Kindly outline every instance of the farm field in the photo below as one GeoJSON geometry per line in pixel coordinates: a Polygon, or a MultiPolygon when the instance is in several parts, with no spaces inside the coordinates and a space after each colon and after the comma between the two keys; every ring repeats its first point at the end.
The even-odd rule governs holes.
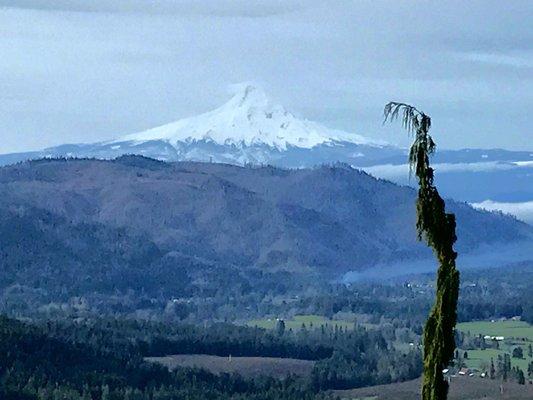
{"type": "MultiPolygon", "coordinates": [[[[296,330],[301,329],[303,323],[308,327],[319,327],[324,325],[341,327],[344,329],[353,329],[354,323],[349,321],[337,320],[332,320],[323,316],[315,315],[299,315],[290,320],[284,320],[286,329],[296,330]]],[[[263,319],[251,320],[245,324],[252,327],[256,326],[265,329],[273,329],[277,326],[277,321],[274,317],[269,319],[263,319]]]]}
{"type": "Polygon", "coordinates": [[[507,339],[508,338],[524,339],[533,342],[533,326],[523,321],[497,321],[493,322],[487,321],[477,321],[473,322],[459,323],[456,328],[464,333],[469,332],[473,335],[478,335],[478,334],[494,336],[503,336],[507,339]]]}
{"type": "MultiPolygon", "coordinates": [[[[485,349],[468,350],[468,359],[463,360],[469,368],[483,369],[490,364],[491,358],[496,361],[497,357],[506,353],[512,354],[513,347],[521,346],[524,355],[524,359],[511,358],[511,365],[520,367],[525,372],[527,371],[529,362],[533,361],[533,358],[528,356],[528,346],[533,343],[533,326],[521,321],[496,321],[494,322],[484,321],[471,322],[458,324],[457,329],[465,333],[469,332],[473,336],[481,335],[498,336],[503,336],[504,340],[499,343],[500,349],[489,348],[485,349]]],[[[460,349],[461,354],[465,351],[460,349]]]]}
{"type": "MultiPolygon", "coordinates": [[[[504,349],[496,350],[498,349],[472,350],[468,350],[468,359],[463,360],[468,368],[474,368],[480,370],[488,369],[488,365],[490,365],[491,357],[496,362],[498,355],[502,355],[502,357],[504,353],[509,353],[512,351],[510,348],[504,347],[504,349]]],[[[524,349],[524,353],[525,357],[523,359],[511,358],[511,365],[520,367],[524,372],[527,372],[529,362],[533,361],[533,358],[528,358],[526,349],[524,349]]],[[[465,350],[459,350],[462,352],[465,350]]]]}
{"type": "MultiPolygon", "coordinates": [[[[481,399],[488,400],[529,400],[533,398],[533,385],[519,385],[515,383],[507,382],[503,384],[504,392],[502,396],[500,393],[500,381],[487,379],[464,377],[459,377],[452,380],[448,400],[477,400],[481,399]]],[[[349,390],[335,391],[335,394],[339,396],[341,400],[410,400],[419,398],[420,394],[420,379],[416,380],[386,385],[349,390]]]]}
{"type": "Polygon", "coordinates": [[[313,361],[282,358],[258,357],[230,357],[224,357],[208,355],[194,354],[187,355],[173,355],[162,357],[150,357],[146,359],[151,362],[156,362],[166,366],[170,369],[178,367],[194,367],[206,369],[215,374],[226,373],[237,373],[245,377],[250,378],[261,376],[268,376],[276,378],[284,378],[290,374],[301,376],[309,376],[312,370],[314,365],[313,361]]]}

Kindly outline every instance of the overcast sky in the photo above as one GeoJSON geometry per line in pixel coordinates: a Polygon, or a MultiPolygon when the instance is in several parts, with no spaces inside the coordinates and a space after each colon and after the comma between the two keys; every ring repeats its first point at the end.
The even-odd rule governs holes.
{"type": "Polygon", "coordinates": [[[490,147],[533,150],[533,1],[393,1],[187,0],[180,1],[150,0],[34,0],[0,1],[0,152],[24,151],[69,142],[91,142],[118,137],[212,109],[228,99],[228,85],[244,81],[256,81],[279,102],[299,116],[338,128],[406,146],[405,134],[395,126],[381,126],[383,104],[392,99],[413,103],[433,117],[435,137],[441,148],[490,147]]]}

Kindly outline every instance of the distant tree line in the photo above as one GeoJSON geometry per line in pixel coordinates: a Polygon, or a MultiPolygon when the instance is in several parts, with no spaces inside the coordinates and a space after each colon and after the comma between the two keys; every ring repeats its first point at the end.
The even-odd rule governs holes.
{"type": "Polygon", "coordinates": [[[320,393],[327,389],[355,387],[412,379],[420,375],[421,357],[419,351],[399,352],[377,331],[360,328],[349,330],[331,327],[281,331],[219,324],[206,327],[184,326],[125,320],[97,320],[81,322],[49,322],[36,325],[28,325],[2,316],[0,320],[0,399],[55,399],[58,390],[70,399],[160,399],[202,398],[301,399],[322,398],[320,393]],[[283,356],[318,360],[309,378],[289,378],[282,382],[267,378],[249,380],[229,375],[216,376],[204,371],[181,369],[171,373],[165,368],[144,361],[145,356],[167,355],[173,353],[197,353],[221,355],[266,356],[283,356]]]}
{"type": "Polygon", "coordinates": [[[59,399],[78,400],[205,400],[240,399],[271,400],[297,400],[326,399],[328,395],[315,392],[302,381],[290,377],[283,381],[268,378],[246,379],[236,375],[225,374],[218,376],[204,370],[180,368],[173,372],[159,365],[145,362],[134,345],[125,347],[113,341],[106,342],[107,334],[99,332],[93,327],[82,334],[78,332],[70,339],[62,334],[50,337],[53,327],[33,327],[5,318],[0,318],[0,399],[5,400],[55,400],[59,399]],[[85,334],[89,335],[83,343],[79,341],[85,334]]]}

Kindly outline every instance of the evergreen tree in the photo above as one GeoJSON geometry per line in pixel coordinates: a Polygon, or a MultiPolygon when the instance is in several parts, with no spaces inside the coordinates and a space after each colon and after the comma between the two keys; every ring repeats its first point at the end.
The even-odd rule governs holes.
{"type": "Polygon", "coordinates": [[[506,353],[505,352],[504,356],[505,369],[508,373],[511,369],[511,358],[510,354],[506,353]]]}
{"type": "Polygon", "coordinates": [[[415,136],[409,152],[409,163],[418,180],[417,219],[416,225],[420,241],[423,237],[433,250],[439,262],[437,276],[436,299],[425,326],[424,333],[424,374],[422,388],[422,400],[446,400],[448,391],[448,384],[444,378],[442,371],[453,358],[455,346],[454,330],[457,318],[457,305],[459,286],[459,274],[455,265],[457,254],[452,247],[456,241],[455,226],[455,215],[446,213],[445,204],[434,184],[434,172],[430,165],[430,156],[435,150],[436,145],[429,133],[431,118],[414,107],[403,103],[389,102],[384,109],[385,121],[397,119],[401,112],[403,126],[415,136]]]}
{"type": "Polygon", "coordinates": [[[518,379],[517,377],[518,384],[523,385],[525,384],[525,380],[524,371],[523,373],[522,369],[518,369],[517,373],[518,375],[518,379]]]}
{"type": "Polygon", "coordinates": [[[523,357],[523,349],[519,346],[518,346],[514,348],[512,352],[512,356],[513,358],[517,358],[522,359],[523,357]]]}
{"type": "Polygon", "coordinates": [[[276,331],[278,335],[279,336],[283,336],[285,332],[285,323],[283,319],[279,319],[278,318],[276,327],[276,331]]]}

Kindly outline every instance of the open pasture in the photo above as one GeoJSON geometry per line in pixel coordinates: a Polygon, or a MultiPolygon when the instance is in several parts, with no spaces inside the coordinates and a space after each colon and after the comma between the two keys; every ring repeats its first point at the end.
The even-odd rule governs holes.
{"type": "MultiPolygon", "coordinates": [[[[458,324],[457,329],[464,333],[469,332],[471,336],[483,335],[484,336],[500,336],[505,339],[499,342],[499,349],[490,348],[484,349],[467,350],[469,358],[464,360],[465,364],[470,368],[474,368],[482,370],[486,370],[492,358],[496,364],[497,356],[507,353],[511,355],[514,347],[521,346],[525,358],[520,359],[516,358],[511,358],[511,365],[520,367],[525,372],[527,371],[529,362],[533,360],[528,354],[528,346],[533,344],[533,326],[523,321],[476,321],[458,324]]],[[[461,355],[465,349],[460,349],[461,355]]]]}
{"type": "Polygon", "coordinates": [[[170,369],[174,369],[178,367],[193,367],[205,369],[215,374],[228,373],[237,373],[245,377],[250,378],[261,376],[268,376],[281,379],[291,374],[301,376],[309,376],[312,370],[314,365],[313,361],[284,358],[258,357],[225,357],[197,354],[188,354],[186,355],[173,355],[162,357],[150,357],[146,359],[151,362],[156,362],[166,366],[170,369]]]}
{"type": "Polygon", "coordinates": [[[502,336],[506,339],[511,339],[524,340],[533,342],[533,326],[523,321],[511,321],[497,321],[493,322],[489,321],[480,321],[460,323],[457,325],[457,329],[463,332],[469,332],[473,336],[477,335],[502,336]]]}

